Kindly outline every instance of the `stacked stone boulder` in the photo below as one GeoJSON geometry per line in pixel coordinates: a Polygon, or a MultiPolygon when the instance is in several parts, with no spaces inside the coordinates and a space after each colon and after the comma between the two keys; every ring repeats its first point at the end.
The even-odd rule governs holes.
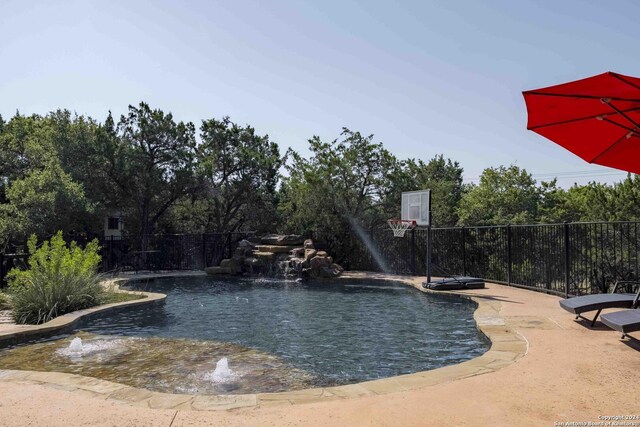
{"type": "Polygon", "coordinates": [[[228,275],[262,275],[309,278],[330,278],[337,277],[344,271],[341,266],[333,262],[333,258],[324,251],[317,251],[311,239],[304,240],[300,235],[281,235],[271,234],[262,237],[257,241],[242,240],[231,258],[222,260],[219,266],[206,268],[206,272],[211,275],[223,274],[228,275]]]}

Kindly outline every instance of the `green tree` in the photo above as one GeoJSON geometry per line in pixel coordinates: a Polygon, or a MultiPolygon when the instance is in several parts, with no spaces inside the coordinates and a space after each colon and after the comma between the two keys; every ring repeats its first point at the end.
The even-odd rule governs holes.
{"type": "Polygon", "coordinates": [[[458,211],[460,225],[488,225],[519,224],[532,223],[538,219],[538,208],[541,196],[535,180],[523,169],[513,165],[507,168],[503,166],[485,169],[481,175],[479,184],[472,186],[466,194],[462,197],[458,211]]]}
{"type": "Polygon", "coordinates": [[[96,224],[91,231],[96,234],[102,231],[102,221],[108,211],[118,207],[113,198],[113,190],[103,169],[99,165],[103,162],[101,142],[100,138],[104,132],[103,126],[91,118],[79,115],[73,115],[67,110],[56,110],[47,116],[53,129],[52,138],[61,164],[65,172],[69,174],[72,180],[81,184],[87,196],[94,205],[93,217],[91,219],[92,224],[96,224]]]}
{"type": "Polygon", "coordinates": [[[592,182],[583,186],[575,185],[567,191],[567,210],[573,214],[572,220],[589,221],[633,221],[640,220],[640,176],[629,173],[624,180],[610,185],[592,182]]]}
{"type": "Polygon", "coordinates": [[[385,200],[385,211],[388,217],[398,217],[401,204],[401,192],[427,189],[431,189],[432,201],[432,223],[436,226],[454,226],[458,222],[457,209],[463,194],[463,168],[456,162],[449,159],[445,159],[443,155],[436,155],[426,163],[421,160],[410,159],[398,163],[399,167],[391,171],[390,178],[392,190],[385,200]]]}
{"type": "Polygon", "coordinates": [[[549,182],[541,182],[539,189],[540,191],[540,197],[538,209],[538,216],[537,221],[543,223],[555,223],[578,220],[580,216],[569,204],[568,191],[558,187],[556,178],[549,182]]]}
{"type": "Polygon", "coordinates": [[[268,135],[261,136],[250,126],[239,126],[226,117],[221,120],[211,119],[203,121],[200,130],[201,142],[197,150],[197,173],[200,185],[197,193],[181,199],[172,212],[173,222],[179,231],[217,232],[238,230],[244,228],[264,232],[272,231],[275,224],[276,187],[280,176],[279,170],[285,160],[280,154],[278,145],[270,140],[268,135]]]}
{"type": "Polygon", "coordinates": [[[295,152],[291,153],[292,162],[287,166],[289,176],[284,178],[281,193],[280,213],[284,221],[284,228],[291,231],[305,232],[332,229],[340,231],[349,230],[349,224],[363,224],[369,226],[380,222],[385,216],[383,202],[392,191],[391,175],[397,171],[398,165],[397,159],[379,143],[373,142],[373,135],[365,136],[357,132],[344,128],[341,134],[341,139],[326,143],[316,136],[309,140],[311,156],[308,160],[295,152]]]}
{"type": "Polygon", "coordinates": [[[58,230],[62,230],[69,235],[84,234],[90,226],[94,204],[86,198],[83,186],[66,173],[60,161],[58,147],[55,141],[56,129],[51,116],[42,117],[37,115],[27,117],[17,114],[8,123],[4,123],[0,132],[0,243],[4,246],[9,240],[22,241],[33,232],[40,237],[49,237],[58,230]]]}
{"type": "Polygon", "coordinates": [[[41,169],[32,170],[25,178],[13,181],[6,192],[10,203],[1,207],[0,212],[6,215],[4,223],[8,227],[6,231],[9,236],[18,237],[20,240],[30,233],[34,233],[39,236],[50,236],[58,230],[64,230],[72,235],[85,228],[84,215],[92,210],[91,202],[86,199],[82,186],[71,179],[56,162],[52,162],[41,169]]]}
{"type": "Polygon", "coordinates": [[[13,180],[24,178],[32,170],[44,166],[54,155],[54,147],[51,141],[49,129],[41,116],[35,115],[27,117],[18,113],[7,123],[3,123],[0,133],[0,202],[7,203],[6,192],[13,180]]]}
{"type": "Polygon", "coordinates": [[[611,197],[613,204],[612,209],[608,210],[609,218],[619,221],[630,221],[640,219],[640,176],[633,174],[628,174],[624,180],[614,184],[612,189],[613,197],[611,197]]]}
{"type": "Polygon", "coordinates": [[[102,161],[94,166],[102,168],[102,172],[109,180],[114,200],[126,214],[127,230],[132,231],[138,235],[143,249],[147,248],[148,236],[153,233],[158,222],[171,206],[181,197],[191,192],[195,187],[194,175],[195,139],[195,129],[192,123],[175,122],[171,113],[166,114],[158,109],[151,109],[148,104],[141,102],[138,107],[129,106],[129,113],[121,118],[116,128],[110,115],[98,132],[97,141],[98,151],[102,161]]]}

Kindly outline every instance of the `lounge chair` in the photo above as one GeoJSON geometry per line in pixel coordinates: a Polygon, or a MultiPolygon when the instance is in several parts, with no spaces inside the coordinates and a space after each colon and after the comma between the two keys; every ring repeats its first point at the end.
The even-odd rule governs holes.
{"type": "Polygon", "coordinates": [[[613,329],[622,333],[622,338],[624,338],[628,333],[638,331],[640,330],[640,309],[632,309],[630,310],[624,310],[605,314],[601,316],[601,322],[613,329]]]}
{"type": "Polygon", "coordinates": [[[423,282],[423,287],[432,290],[455,290],[478,289],[482,289],[486,286],[482,279],[464,276],[466,277],[452,277],[430,282],[423,282]]]}
{"type": "Polygon", "coordinates": [[[564,309],[576,315],[576,319],[581,318],[591,322],[592,327],[603,309],[612,308],[633,308],[637,305],[640,294],[640,286],[639,282],[621,281],[616,283],[611,293],[588,295],[570,298],[560,301],[560,306],[564,309]],[[618,286],[623,284],[634,284],[638,286],[638,290],[635,294],[625,293],[616,293],[618,286]],[[586,318],[581,314],[592,311],[597,311],[593,319],[586,318]]]}

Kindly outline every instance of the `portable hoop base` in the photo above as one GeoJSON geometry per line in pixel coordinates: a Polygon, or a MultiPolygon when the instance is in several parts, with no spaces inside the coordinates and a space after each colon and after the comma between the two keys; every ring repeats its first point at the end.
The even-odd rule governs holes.
{"type": "Polygon", "coordinates": [[[392,231],[393,231],[394,237],[404,237],[406,231],[410,228],[414,228],[416,225],[416,221],[412,220],[389,219],[387,222],[392,231]]]}

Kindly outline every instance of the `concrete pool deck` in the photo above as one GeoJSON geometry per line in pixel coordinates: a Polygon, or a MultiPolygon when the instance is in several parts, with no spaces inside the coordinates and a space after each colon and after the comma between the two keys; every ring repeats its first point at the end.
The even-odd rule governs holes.
{"type": "MultiPolygon", "coordinates": [[[[458,293],[472,298],[480,304],[474,316],[480,329],[492,339],[492,348],[482,356],[461,364],[414,374],[346,386],[295,392],[223,397],[163,395],[94,379],[66,374],[17,371],[0,371],[0,425],[303,425],[552,425],[556,422],[599,422],[599,416],[640,415],[640,346],[635,341],[619,341],[619,334],[599,325],[591,330],[560,308],[557,297],[489,283],[486,289],[458,293]]],[[[382,279],[402,280],[420,289],[421,278],[349,273],[346,277],[368,277],[382,279]]]]}

